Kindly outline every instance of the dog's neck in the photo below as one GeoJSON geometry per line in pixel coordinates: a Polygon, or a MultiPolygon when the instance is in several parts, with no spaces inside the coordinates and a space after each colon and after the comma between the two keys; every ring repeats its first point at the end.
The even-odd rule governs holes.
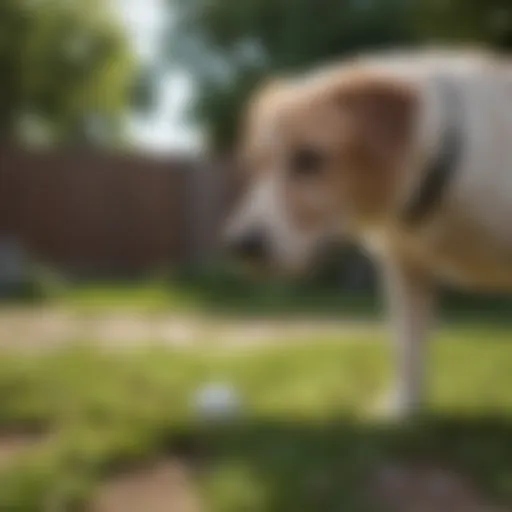
{"type": "Polygon", "coordinates": [[[410,226],[416,226],[427,220],[430,214],[434,212],[441,201],[445,192],[458,166],[461,157],[463,141],[463,129],[462,108],[460,94],[452,83],[447,80],[437,78],[436,86],[425,92],[419,119],[416,149],[413,153],[413,162],[411,166],[417,172],[409,173],[410,179],[405,183],[406,188],[400,214],[401,220],[410,226]]]}

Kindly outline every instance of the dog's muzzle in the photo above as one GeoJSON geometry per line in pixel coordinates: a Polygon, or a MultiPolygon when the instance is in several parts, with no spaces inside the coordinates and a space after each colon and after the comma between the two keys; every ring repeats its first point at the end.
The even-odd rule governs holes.
{"type": "Polygon", "coordinates": [[[226,239],[226,246],[227,250],[232,257],[242,262],[257,265],[264,265],[269,262],[270,252],[270,244],[263,230],[257,229],[253,229],[246,232],[240,233],[234,236],[231,236],[226,239]]]}

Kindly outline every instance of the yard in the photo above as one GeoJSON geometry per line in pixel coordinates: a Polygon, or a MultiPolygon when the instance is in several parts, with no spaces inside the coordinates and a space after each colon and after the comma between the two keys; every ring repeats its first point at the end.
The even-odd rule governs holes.
{"type": "MultiPolygon", "coordinates": [[[[374,320],[356,325],[327,324],[324,318],[305,334],[291,329],[270,329],[265,343],[223,343],[220,335],[214,344],[204,328],[202,338],[186,344],[158,343],[145,337],[121,350],[83,335],[50,350],[19,353],[17,340],[5,344],[0,357],[0,510],[8,512],[70,511],[105,512],[298,512],[419,511],[431,499],[438,504],[421,510],[436,512],[500,511],[512,503],[512,328],[505,322],[458,322],[440,330],[431,348],[429,370],[430,404],[427,416],[413,425],[398,428],[368,414],[391,378],[391,361],[382,327],[374,320]],[[231,421],[213,423],[199,418],[192,404],[200,387],[219,381],[237,388],[242,404],[241,414],[231,421]],[[407,479],[416,479],[413,496],[405,496],[407,479]]],[[[82,317],[122,311],[126,317],[160,318],[167,302],[153,290],[130,293],[112,290],[100,298],[89,289],[52,304],[82,317]]],[[[246,332],[239,326],[238,335],[242,342],[246,332]]],[[[299,321],[288,317],[287,324],[299,321]]]]}

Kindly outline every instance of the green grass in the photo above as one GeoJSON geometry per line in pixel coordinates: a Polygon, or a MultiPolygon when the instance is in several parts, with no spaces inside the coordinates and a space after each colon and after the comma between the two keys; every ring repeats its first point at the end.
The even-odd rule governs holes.
{"type": "Polygon", "coordinates": [[[134,284],[105,283],[82,285],[67,288],[52,298],[48,303],[81,312],[135,311],[139,313],[157,313],[198,312],[205,314],[221,314],[231,316],[251,316],[255,315],[276,316],[293,316],[305,314],[312,316],[331,316],[341,314],[347,316],[374,314],[378,309],[377,301],[367,294],[347,296],[336,289],[309,288],[285,283],[240,283],[232,284],[220,282],[178,282],[167,284],[163,282],[134,284]]]}
{"type": "MultiPolygon", "coordinates": [[[[278,317],[297,317],[360,318],[365,319],[378,317],[382,308],[379,295],[365,292],[348,294],[335,285],[313,286],[307,283],[261,282],[254,283],[223,275],[212,274],[197,278],[176,279],[170,282],[163,280],[135,283],[103,282],[64,286],[43,295],[43,303],[85,314],[94,313],[105,314],[118,311],[141,314],[158,314],[197,313],[204,315],[244,317],[251,316],[278,317]]],[[[463,323],[512,325],[512,303],[509,297],[490,297],[444,294],[440,311],[448,320],[463,323]]]]}
{"type": "Polygon", "coordinates": [[[431,458],[463,469],[494,497],[512,500],[512,330],[483,328],[444,330],[431,350],[429,371],[430,399],[429,416],[413,426],[396,428],[369,419],[364,412],[386,387],[391,373],[391,360],[382,340],[359,338],[312,340],[311,344],[278,344],[264,347],[164,349],[150,348],[120,354],[104,353],[80,346],[35,358],[4,354],[0,358],[0,426],[3,431],[32,431],[45,441],[17,461],[5,467],[0,475],[0,511],[13,512],[48,511],[48,503],[57,503],[51,510],[79,511],[98,485],[110,475],[177,450],[207,460],[198,476],[209,510],[221,512],[368,511],[362,483],[380,461],[396,458],[431,458]],[[197,419],[190,404],[197,388],[213,380],[235,384],[243,399],[245,413],[236,421],[226,425],[209,425],[197,419]]]}

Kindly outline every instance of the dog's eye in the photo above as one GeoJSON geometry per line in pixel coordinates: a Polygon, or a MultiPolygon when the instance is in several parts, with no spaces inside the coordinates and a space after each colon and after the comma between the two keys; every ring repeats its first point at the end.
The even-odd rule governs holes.
{"type": "Polygon", "coordinates": [[[325,161],[325,157],[323,153],[313,148],[300,148],[292,155],[291,164],[291,169],[294,174],[301,175],[310,175],[315,174],[320,171],[325,161]]]}

